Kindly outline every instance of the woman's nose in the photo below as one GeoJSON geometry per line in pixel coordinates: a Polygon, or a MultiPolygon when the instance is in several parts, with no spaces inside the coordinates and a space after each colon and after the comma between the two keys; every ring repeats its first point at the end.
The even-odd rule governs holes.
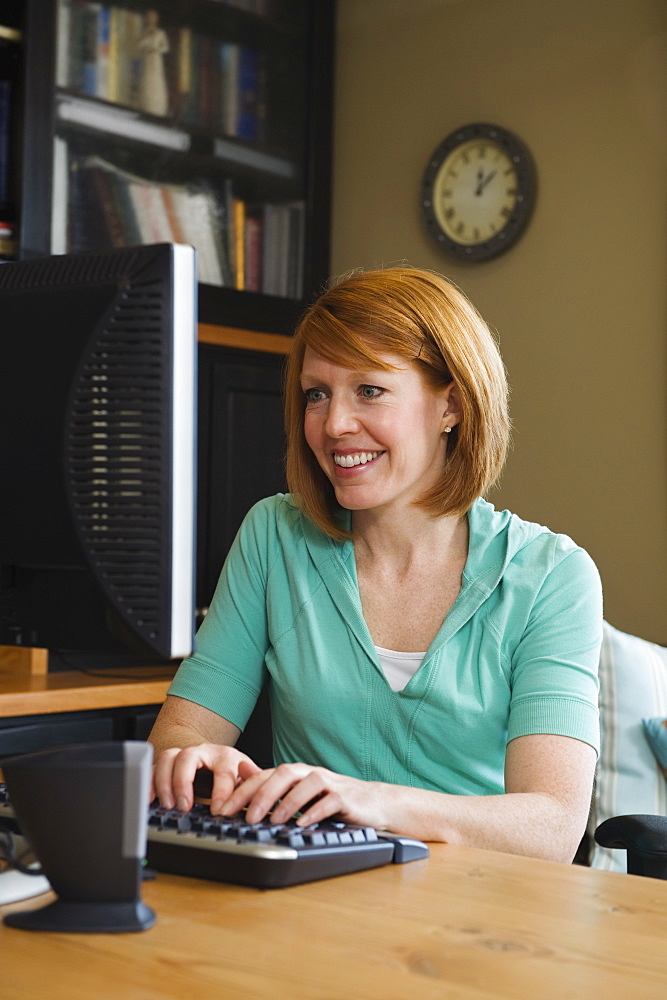
{"type": "Polygon", "coordinates": [[[328,436],[334,438],[339,437],[347,433],[355,433],[359,427],[359,422],[355,408],[351,401],[338,397],[332,397],[328,405],[325,426],[325,430],[328,436]]]}

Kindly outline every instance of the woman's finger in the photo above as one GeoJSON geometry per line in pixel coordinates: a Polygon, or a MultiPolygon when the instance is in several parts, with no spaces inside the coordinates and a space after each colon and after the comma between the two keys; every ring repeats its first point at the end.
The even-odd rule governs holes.
{"type": "Polygon", "coordinates": [[[179,748],[171,748],[159,754],[156,760],[153,771],[153,786],[155,795],[159,800],[161,805],[167,808],[174,808],[175,800],[172,788],[172,781],[174,761],[177,755],[181,752],[179,748]]]}
{"type": "Polygon", "coordinates": [[[213,771],[215,766],[215,748],[205,744],[182,749],[173,762],[172,783],[172,789],[175,800],[176,807],[184,812],[191,809],[194,802],[194,793],[193,784],[197,770],[202,767],[208,767],[213,771]]]}
{"type": "Polygon", "coordinates": [[[296,821],[297,825],[301,827],[307,827],[325,820],[333,816],[340,815],[341,811],[341,800],[339,794],[332,791],[320,796],[317,800],[310,805],[296,821]]]}
{"type": "Polygon", "coordinates": [[[249,804],[247,814],[248,822],[257,822],[270,812],[272,820],[277,815],[276,822],[283,822],[292,816],[316,794],[320,794],[321,784],[314,775],[316,770],[304,764],[284,764],[275,769],[268,780],[259,787],[249,804]],[[308,789],[314,787],[315,791],[309,794],[308,789]],[[301,790],[306,783],[306,791],[301,790]]]}
{"type": "Polygon", "coordinates": [[[247,807],[246,815],[248,822],[253,823],[261,821],[281,798],[312,769],[303,764],[281,764],[277,768],[264,770],[250,777],[238,787],[223,809],[223,815],[230,815],[242,808],[247,807]]]}
{"type": "Polygon", "coordinates": [[[243,778],[239,771],[240,763],[239,761],[234,773],[234,779],[231,783],[225,782],[223,776],[215,777],[210,806],[211,814],[228,816],[237,814],[246,804],[246,796],[243,791],[248,781],[257,781],[259,774],[263,773],[258,767],[249,778],[243,778]]]}
{"type": "Polygon", "coordinates": [[[234,815],[249,804],[257,790],[267,781],[269,776],[273,773],[273,769],[260,769],[244,779],[239,772],[240,781],[227,797],[219,801],[212,801],[211,808],[211,813],[219,813],[224,816],[234,815]]]}
{"type": "Polygon", "coordinates": [[[239,781],[239,766],[243,763],[244,773],[253,773],[259,770],[252,760],[233,747],[213,744],[200,744],[182,749],[171,748],[159,754],[153,772],[153,791],[165,808],[178,808],[183,811],[191,810],[194,800],[194,781],[197,771],[204,767],[212,772],[212,802],[224,803],[233,792],[239,781]]]}
{"type": "Polygon", "coordinates": [[[308,806],[315,800],[319,800],[331,790],[326,785],[327,772],[319,770],[313,770],[300,780],[287,792],[282,796],[280,802],[271,813],[271,818],[277,823],[286,821],[308,806]]]}

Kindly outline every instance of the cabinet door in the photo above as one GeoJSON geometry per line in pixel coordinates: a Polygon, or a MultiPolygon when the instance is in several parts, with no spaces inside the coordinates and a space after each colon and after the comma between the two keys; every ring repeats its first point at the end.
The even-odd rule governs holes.
{"type": "MultiPolygon", "coordinates": [[[[284,356],[200,344],[199,474],[197,603],[200,609],[208,606],[227,552],[246,513],[260,499],[286,490],[284,471],[285,438],[283,427],[281,384],[284,356]]],[[[272,766],[272,735],[269,694],[265,687],[237,745],[261,766],[272,766]]]]}
{"type": "Polygon", "coordinates": [[[51,715],[28,716],[4,719],[0,720],[0,754],[4,757],[33,752],[58,746],[114,739],[115,735],[113,713],[93,712],[55,713],[51,715]]]}
{"type": "Polygon", "coordinates": [[[200,344],[199,483],[198,526],[198,607],[206,607],[210,600],[224,560],[243,518],[254,503],[263,498],[286,490],[284,471],[285,439],[283,425],[281,382],[284,356],[200,344]]]}

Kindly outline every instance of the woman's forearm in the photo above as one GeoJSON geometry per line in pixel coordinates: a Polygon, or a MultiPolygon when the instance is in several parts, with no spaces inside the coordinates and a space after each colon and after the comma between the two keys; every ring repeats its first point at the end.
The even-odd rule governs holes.
{"type": "Polygon", "coordinates": [[[554,797],[544,793],[530,792],[485,796],[461,796],[399,786],[384,785],[380,796],[386,801],[386,829],[428,841],[439,841],[543,858],[567,863],[571,862],[585,829],[587,812],[576,808],[569,808],[554,797]]]}
{"type": "Polygon", "coordinates": [[[505,794],[483,795],[455,795],[405,788],[399,799],[392,800],[391,791],[386,797],[391,813],[392,830],[406,823],[417,838],[439,840],[571,863],[584,833],[589,812],[596,759],[595,750],[589,745],[568,737],[535,734],[518,738],[509,743],[505,763],[505,794]]]}

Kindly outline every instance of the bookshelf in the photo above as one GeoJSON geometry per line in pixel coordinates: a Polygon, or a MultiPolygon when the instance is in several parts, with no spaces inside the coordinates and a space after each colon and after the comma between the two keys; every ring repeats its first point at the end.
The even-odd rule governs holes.
{"type": "MultiPolygon", "coordinates": [[[[200,390],[199,562],[198,605],[206,605],[232,534],[253,501],[283,488],[280,373],[297,317],[328,276],[334,0],[122,0],[116,4],[83,0],[3,0],[0,22],[7,21],[12,62],[4,61],[11,83],[5,164],[12,170],[7,199],[0,203],[0,222],[11,223],[11,242],[4,245],[7,260],[181,238],[197,247],[202,265],[199,290],[200,390]],[[253,479],[247,476],[247,454],[253,454],[253,479]],[[144,50],[142,35],[160,32],[144,50]]],[[[0,745],[7,754],[16,746],[48,745],[60,723],[64,737],[103,738],[113,715],[114,733],[142,739],[152,713],[143,709],[161,702],[169,681],[135,667],[136,681],[120,669],[117,678],[49,670],[47,651],[0,647],[0,745]]]]}
{"type": "Polygon", "coordinates": [[[288,335],[301,309],[328,276],[333,18],[333,0],[123,0],[113,3],[84,0],[26,0],[23,28],[25,43],[22,163],[17,254],[26,257],[158,242],[186,242],[198,248],[200,272],[200,319],[205,323],[288,335]]]}

